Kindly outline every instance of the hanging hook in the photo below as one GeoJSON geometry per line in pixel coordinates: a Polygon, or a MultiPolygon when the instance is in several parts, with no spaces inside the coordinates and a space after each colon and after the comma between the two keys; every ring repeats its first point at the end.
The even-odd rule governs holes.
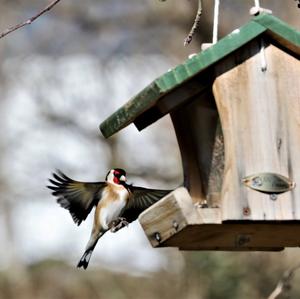
{"type": "Polygon", "coordinates": [[[255,7],[260,8],[260,1],[258,0],[254,0],[254,3],[255,7]]]}
{"type": "Polygon", "coordinates": [[[260,5],[260,0],[254,0],[254,7],[251,8],[249,12],[251,16],[252,15],[256,16],[262,12],[269,13],[267,14],[272,14],[272,11],[268,9],[262,8],[260,5]]]}
{"type": "Polygon", "coordinates": [[[212,42],[213,44],[217,43],[218,39],[218,28],[219,18],[219,14],[220,0],[215,0],[214,11],[214,15],[213,32],[213,37],[212,42]]]}
{"type": "Polygon", "coordinates": [[[219,16],[219,12],[220,0],[215,0],[214,5],[214,13],[213,30],[212,43],[203,43],[201,46],[201,50],[205,50],[210,47],[214,44],[216,44],[218,40],[218,30],[219,16]]]}

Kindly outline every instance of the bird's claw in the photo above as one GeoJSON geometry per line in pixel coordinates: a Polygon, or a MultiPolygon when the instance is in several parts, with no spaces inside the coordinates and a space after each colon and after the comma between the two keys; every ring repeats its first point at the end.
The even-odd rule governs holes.
{"type": "Polygon", "coordinates": [[[125,218],[121,217],[120,217],[116,220],[112,221],[110,227],[110,231],[114,233],[121,229],[122,228],[129,225],[129,223],[125,218]]]}

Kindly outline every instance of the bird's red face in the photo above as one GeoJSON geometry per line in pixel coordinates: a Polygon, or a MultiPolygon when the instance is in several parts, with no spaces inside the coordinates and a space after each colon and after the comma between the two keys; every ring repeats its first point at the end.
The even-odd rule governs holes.
{"type": "Polygon", "coordinates": [[[117,169],[113,169],[107,174],[106,179],[108,182],[120,185],[122,185],[126,184],[126,173],[123,169],[115,168],[117,169]]]}
{"type": "Polygon", "coordinates": [[[119,184],[123,183],[121,182],[126,182],[126,172],[122,169],[115,169],[113,170],[114,178],[114,183],[119,184]]]}

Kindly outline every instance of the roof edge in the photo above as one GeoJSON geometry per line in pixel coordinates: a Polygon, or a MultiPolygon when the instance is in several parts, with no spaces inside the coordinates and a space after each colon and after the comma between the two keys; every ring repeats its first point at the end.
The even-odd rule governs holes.
{"type": "Polygon", "coordinates": [[[253,21],[263,26],[267,29],[267,34],[278,40],[284,45],[291,50],[299,55],[300,55],[300,35],[297,29],[292,27],[278,18],[274,16],[269,14],[263,13],[254,18],[253,21]]]}
{"type": "Polygon", "coordinates": [[[108,117],[105,121],[100,124],[99,128],[103,136],[107,138],[111,136],[115,133],[127,126],[134,120],[137,113],[142,113],[151,107],[151,100],[154,98],[159,98],[163,92],[154,80],[151,84],[146,87],[134,97],[121,107],[114,113],[108,117]],[[134,100],[138,97],[138,98],[142,100],[138,101],[134,100]]]}
{"type": "Polygon", "coordinates": [[[265,32],[269,35],[277,40],[284,46],[296,53],[300,56],[300,34],[296,29],[291,27],[284,22],[270,14],[263,13],[253,18],[243,26],[233,31],[211,47],[191,58],[162,75],[155,80],[104,121],[100,124],[100,129],[104,137],[108,138],[120,130],[132,123],[136,118],[155,105],[159,99],[174,90],[184,82],[190,79],[225,57],[252,40],[265,32]]]}

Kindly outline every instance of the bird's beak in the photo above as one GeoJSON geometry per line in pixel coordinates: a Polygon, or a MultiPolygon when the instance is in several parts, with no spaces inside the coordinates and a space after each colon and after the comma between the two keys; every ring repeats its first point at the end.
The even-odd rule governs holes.
{"type": "Polygon", "coordinates": [[[126,178],[123,174],[120,178],[120,181],[126,182],[126,178]]]}
{"type": "Polygon", "coordinates": [[[119,180],[120,180],[120,184],[124,186],[130,194],[131,191],[130,190],[130,184],[129,186],[126,182],[126,177],[123,175],[122,175],[119,180]]]}

